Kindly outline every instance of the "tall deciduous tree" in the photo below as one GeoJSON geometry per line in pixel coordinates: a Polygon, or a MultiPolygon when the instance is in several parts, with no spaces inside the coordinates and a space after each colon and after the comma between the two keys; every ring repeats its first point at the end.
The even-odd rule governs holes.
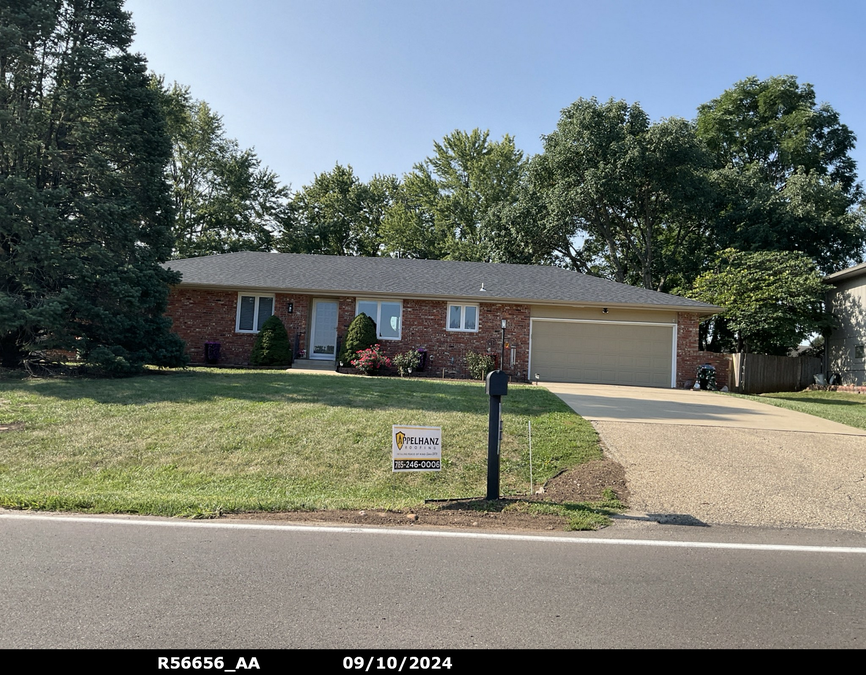
{"type": "Polygon", "coordinates": [[[281,185],[276,174],[264,167],[252,149],[242,150],[234,139],[227,138],[222,120],[205,102],[193,99],[188,88],[175,84],[167,88],[160,78],[152,78],[152,86],[159,94],[172,142],[172,154],[167,173],[172,190],[175,219],[173,230],[175,239],[174,256],[182,258],[246,250],[268,251],[272,249],[274,236],[280,222],[284,217],[289,190],[281,185]]]}
{"type": "Polygon", "coordinates": [[[383,241],[386,253],[402,257],[435,258],[476,261],[487,261],[496,258],[495,215],[498,207],[516,202],[518,187],[525,169],[523,153],[516,148],[513,138],[507,135],[500,141],[489,141],[489,132],[476,129],[471,132],[455,131],[434,144],[435,153],[416,165],[411,173],[404,176],[402,189],[383,224],[383,241]]]}
{"type": "Polygon", "coordinates": [[[603,104],[594,99],[580,99],[563,111],[556,130],[544,138],[544,152],[533,159],[520,201],[503,218],[511,226],[514,236],[538,259],[550,258],[577,270],[659,290],[678,284],[704,240],[713,194],[708,178],[709,158],[688,121],[672,118],[653,124],[639,105],[613,100],[603,104]]]}
{"type": "Polygon", "coordinates": [[[0,349],[4,366],[18,366],[27,352],[43,346],[79,350],[85,357],[115,371],[131,372],[145,363],[176,365],[183,363],[183,343],[169,332],[170,321],[163,317],[170,282],[178,281],[177,275],[159,266],[171,254],[172,205],[163,172],[171,151],[163,117],[147,78],[144,60],[127,52],[134,32],[128,14],[122,11],[121,0],[21,0],[0,4],[0,349]]]}
{"type": "Polygon", "coordinates": [[[713,268],[697,278],[689,297],[727,308],[724,312],[711,318],[704,326],[705,338],[710,348],[783,355],[810,335],[823,332],[832,326],[832,317],[826,314],[823,303],[826,287],[814,262],[802,253],[769,251],[745,252],[728,249],[718,253],[713,268]]]}
{"type": "Polygon", "coordinates": [[[715,180],[722,198],[714,235],[719,248],[733,247],[742,250],[798,250],[813,258],[826,273],[858,258],[864,244],[864,224],[852,207],[862,198],[862,189],[856,180],[856,165],[850,154],[856,139],[850,129],[840,121],[838,113],[826,103],[817,104],[813,87],[808,84],[799,85],[795,76],[760,79],[752,77],[737,83],[719,97],[699,107],[697,132],[713,154],[718,167],[715,180]]]}
{"type": "Polygon", "coordinates": [[[278,250],[286,252],[343,255],[377,256],[380,250],[380,224],[399,187],[397,179],[392,176],[376,176],[368,183],[361,182],[354,174],[352,167],[337,164],[333,170],[316,175],[312,183],[293,195],[280,237],[276,244],[278,250]]]}

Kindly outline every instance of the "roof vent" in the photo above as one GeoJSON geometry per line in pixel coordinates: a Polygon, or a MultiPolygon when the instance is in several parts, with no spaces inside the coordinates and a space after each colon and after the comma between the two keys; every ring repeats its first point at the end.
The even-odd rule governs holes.
{"type": "Polygon", "coordinates": [[[484,286],[484,284],[482,281],[481,287],[479,292],[486,292],[486,290],[484,286]]]}

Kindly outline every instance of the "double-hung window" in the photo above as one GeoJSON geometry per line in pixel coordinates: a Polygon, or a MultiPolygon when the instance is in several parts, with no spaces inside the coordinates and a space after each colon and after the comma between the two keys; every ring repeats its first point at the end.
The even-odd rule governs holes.
{"type": "Polygon", "coordinates": [[[274,295],[256,295],[239,293],[236,322],[236,332],[258,333],[265,322],[274,312],[274,295]]]}
{"type": "Polygon", "coordinates": [[[447,323],[446,327],[449,331],[478,332],[478,305],[449,304],[447,310],[447,323]]]}
{"type": "Polygon", "coordinates": [[[402,322],[402,304],[398,301],[388,301],[358,300],[356,308],[356,315],[363,313],[370,317],[376,324],[378,338],[388,340],[399,340],[401,336],[402,322]]]}

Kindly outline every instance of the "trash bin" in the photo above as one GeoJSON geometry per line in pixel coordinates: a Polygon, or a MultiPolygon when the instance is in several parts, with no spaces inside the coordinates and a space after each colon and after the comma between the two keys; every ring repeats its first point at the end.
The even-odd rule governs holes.
{"type": "Polygon", "coordinates": [[[205,360],[207,364],[214,364],[218,363],[220,352],[221,343],[217,342],[205,342],[205,360]]]}
{"type": "Polygon", "coordinates": [[[427,363],[427,358],[428,356],[426,348],[417,348],[416,350],[420,357],[420,362],[417,371],[421,372],[425,371],[427,363]]]}
{"type": "Polygon", "coordinates": [[[716,391],[717,388],[715,367],[708,362],[698,367],[696,374],[697,384],[697,388],[704,390],[716,391]]]}

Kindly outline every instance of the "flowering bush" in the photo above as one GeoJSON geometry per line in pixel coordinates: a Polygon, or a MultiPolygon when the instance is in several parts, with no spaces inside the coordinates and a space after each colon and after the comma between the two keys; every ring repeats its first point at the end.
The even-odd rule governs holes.
{"type": "Polygon", "coordinates": [[[350,361],[355,368],[365,374],[374,375],[383,367],[391,367],[391,360],[383,355],[379,344],[374,344],[369,349],[356,351],[356,357],[350,361]]]}

